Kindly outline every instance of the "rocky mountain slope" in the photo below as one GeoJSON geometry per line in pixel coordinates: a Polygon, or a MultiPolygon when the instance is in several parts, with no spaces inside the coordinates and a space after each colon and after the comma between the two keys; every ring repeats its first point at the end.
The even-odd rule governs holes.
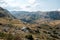
{"type": "Polygon", "coordinates": [[[10,12],[5,9],[4,9],[0,7],[0,17],[6,18],[4,17],[14,19],[15,17],[14,16],[10,14],[10,12]]]}
{"type": "MultiPolygon", "coordinates": [[[[25,14],[25,12],[23,12],[23,14],[20,15],[24,15],[24,17],[29,19],[28,17],[25,17],[25,15],[30,16],[31,15],[31,17],[33,17],[32,19],[36,21],[37,22],[32,24],[32,23],[27,23],[27,22],[22,21],[20,19],[16,19],[14,16],[12,16],[9,11],[6,10],[7,10],[0,7],[0,40],[60,40],[60,20],[54,20],[54,21],[46,21],[47,19],[46,20],[45,19],[35,20],[39,18],[41,18],[39,16],[37,17],[38,14],[34,15],[35,13],[33,13],[33,15],[31,14],[30,15],[27,15],[29,13],[25,14]],[[37,17],[36,19],[34,18],[37,17]],[[24,14],[25,14],[25,15],[24,14]],[[33,15],[34,15],[34,16],[33,15]]],[[[22,18],[23,16],[21,17],[22,18]]],[[[32,22],[34,22],[32,21],[32,22]]],[[[45,15],[45,14],[44,15],[45,15]]],[[[57,15],[57,14],[56,14],[57,15]]]]}

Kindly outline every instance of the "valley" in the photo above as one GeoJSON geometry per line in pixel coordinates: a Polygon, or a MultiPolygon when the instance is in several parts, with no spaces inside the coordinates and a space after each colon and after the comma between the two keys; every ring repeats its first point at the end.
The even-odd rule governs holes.
{"type": "Polygon", "coordinates": [[[9,12],[9,11],[0,7],[0,40],[60,40],[60,11],[56,11],[46,12],[39,12],[41,11],[35,12],[31,12],[17,11],[9,12]]]}

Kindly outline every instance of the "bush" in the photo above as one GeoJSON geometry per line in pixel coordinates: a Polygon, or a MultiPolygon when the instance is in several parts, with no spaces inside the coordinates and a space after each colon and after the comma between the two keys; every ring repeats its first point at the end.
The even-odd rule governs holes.
{"type": "Polygon", "coordinates": [[[9,40],[13,40],[13,38],[12,34],[8,34],[6,39],[9,40]]]}
{"type": "Polygon", "coordinates": [[[50,35],[51,37],[59,39],[60,38],[56,35],[50,35]]]}
{"type": "Polygon", "coordinates": [[[21,36],[17,35],[15,35],[14,38],[14,40],[22,40],[21,36]]]}
{"type": "Polygon", "coordinates": [[[32,36],[33,35],[26,35],[25,38],[27,38],[29,40],[34,40],[32,36]]]}
{"type": "Polygon", "coordinates": [[[7,23],[8,27],[12,28],[13,26],[13,25],[9,23],[8,25],[7,23]]]}
{"type": "Polygon", "coordinates": [[[0,37],[3,38],[4,38],[6,34],[5,34],[2,32],[0,32],[0,37]]]}

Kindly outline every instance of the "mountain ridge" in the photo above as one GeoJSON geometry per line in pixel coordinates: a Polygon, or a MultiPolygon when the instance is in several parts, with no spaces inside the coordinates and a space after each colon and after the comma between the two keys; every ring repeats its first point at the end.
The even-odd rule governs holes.
{"type": "Polygon", "coordinates": [[[12,19],[16,19],[15,18],[11,13],[10,15],[10,12],[5,9],[4,10],[1,6],[0,8],[0,17],[7,17],[12,19]]]}
{"type": "Polygon", "coordinates": [[[36,20],[43,19],[56,20],[60,20],[59,16],[60,18],[60,11],[55,11],[43,12],[39,11],[35,12],[31,12],[21,11],[14,11],[10,13],[14,13],[11,15],[13,15],[18,19],[22,20],[23,21],[30,22],[36,20]]]}

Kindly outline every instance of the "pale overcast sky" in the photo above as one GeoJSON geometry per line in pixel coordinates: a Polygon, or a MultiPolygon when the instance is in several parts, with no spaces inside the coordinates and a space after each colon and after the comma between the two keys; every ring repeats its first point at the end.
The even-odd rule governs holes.
{"type": "Polygon", "coordinates": [[[2,7],[8,10],[14,11],[13,10],[28,11],[49,11],[56,10],[60,10],[60,0],[0,0],[0,7],[2,7]]]}

